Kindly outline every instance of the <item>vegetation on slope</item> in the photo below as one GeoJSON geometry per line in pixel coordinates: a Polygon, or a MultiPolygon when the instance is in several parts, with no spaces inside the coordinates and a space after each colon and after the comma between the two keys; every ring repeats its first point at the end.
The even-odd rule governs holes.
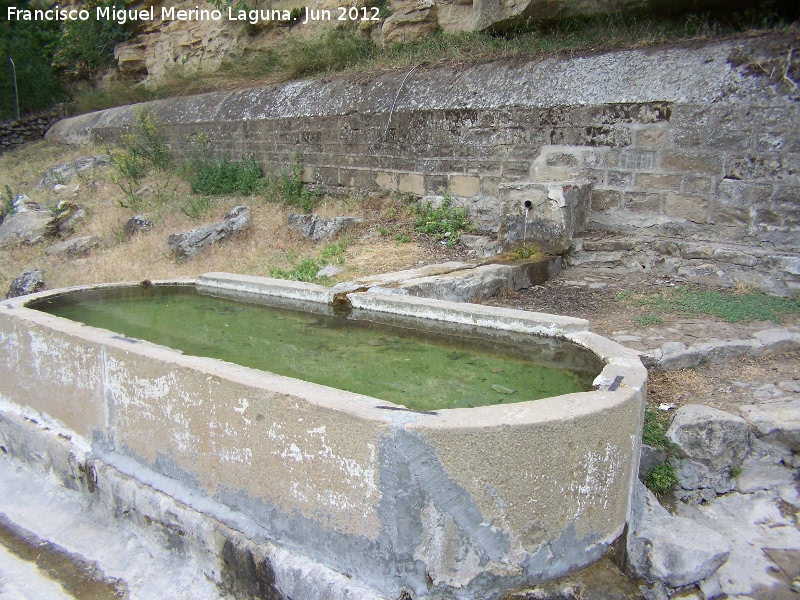
{"type": "MultiPolygon", "coordinates": [[[[561,52],[577,53],[725,36],[743,32],[778,30],[788,27],[797,16],[796,5],[782,0],[766,0],[747,10],[722,14],[690,13],[663,15],[611,15],[546,23],[532,21],[502,34],[483,32],[452,34],[439,33],[420,41],[384,47],[359,30],[326,28],[317,35],[288,35],[270,38],[262,49],[229,56],[214,70],[192,70],[177,66],[156,84],[140,85],[111,80],[98,84],[101,75],[113,66],[113,46],[131,36],[130,25],[121,26],[113,21],[0,21],[0,57],[14,59],[21,113],[32,112],[68,99],[75,114],[162,97],[285,81],[322,74],[376,72],[442,64],[476,64],[503,59],[528,60],[548,53],[561,52]]],[[[11,69],[0,67],[0,120],[14,117],[11,69]]],[[[3,13],[11,5],[28,8],[31,1],[20,4],[10,0],[0,0],[3,13]]],[[[90,8],[110,4],[113,0],[89,0],[90,8]]],[[[112,2],[119,8],[128,2],[112,2]]]]}

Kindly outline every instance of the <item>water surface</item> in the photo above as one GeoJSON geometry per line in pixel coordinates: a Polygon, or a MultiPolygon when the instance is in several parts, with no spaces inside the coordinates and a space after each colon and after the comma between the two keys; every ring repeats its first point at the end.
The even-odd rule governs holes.
{"type": "MultiPolygon", "coordinates": [[[[160,344],[194,355],[208,357],[366,395],[421,411],[525,401],[589,390],[595,373],[580,372],[534,363],[526,357],[534,353],[535,336],[531,336],[531,350],[492,341],[437,334],[369,322],[243,302],[198,293],[193,286],[154,286],[84,291],[59,295],[28,304],[33,308],[89,325],[160,344]]],[[[571,352],[565,343],[564,356],[571,352]]]]}

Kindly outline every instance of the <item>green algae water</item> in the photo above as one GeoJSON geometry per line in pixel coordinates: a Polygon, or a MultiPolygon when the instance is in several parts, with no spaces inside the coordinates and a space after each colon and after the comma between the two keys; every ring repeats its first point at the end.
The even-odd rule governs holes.
{"type": "Polygon", "coordinates": [[[506,347],[495,341],[444,335],[335,316],[304,312],[199,294],[193,286],[152,286],[93,290],[65,294],[30,303],[30,307],[91,326],[107,329],[130,338],[142,339],[179,350],[187,354],[215,358],[253,368],[370,396],[417,410],[425,411],[527,401],[590,389],[596,371],[573,370],[535,363],[520,355],[525,349],[506,347]]]}

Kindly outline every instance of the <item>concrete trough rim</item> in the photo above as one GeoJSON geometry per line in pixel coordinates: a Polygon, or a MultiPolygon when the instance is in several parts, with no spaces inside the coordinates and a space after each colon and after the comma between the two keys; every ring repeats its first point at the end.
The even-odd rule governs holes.
{"type": "MultiPolygon", "coordinates": [[[[507,318],[505,330],[540,336],[549,336],[576,344],[594,353],[605,365],[595,380],[595,389],[534,400],[469,408],[454,408],[431,411],[416,411],[388,401],[213,358],[186,354],[179,350],[144,340],[126,338],[117,332],[58,317],[26,306],[38,300],[81,291],[140,287],[144,282],[120,282],[73,286],[40,292],[6,300],[0,307],[0,313],[118,349],[158,360],[170,361],[182,369],[193,369],[221,379],[293,396],[310,404],[328,408],[371,421],[388,424],[412,420],[420,425],[464,429],[555,422],[567,419],[583,418],[626,402],[641,391],[646,381],[647,373],[636,352],[589,331],[587,321],[570,317],[409,296],[359,292],[347,294],[347,299],[357,308],[389,312],[405,304],[410,312],[416,306],[436,313],[433,318],[421,315],[421,319],[457,322],[472,315],[490,316],[498,313],[507,318]],[[605,390],[618,374],[628,378],[614,391],[605,390]],[[554,319],[568,326],[567,332],[554,324],[554,319]]],[[[147,284],[157,286],[195,286],[199,289],[219,289],[269,297],[281,297],[285,291],[291,299],[322,303],[333,296],[324,286],[270,278],[219,273],[206,273],[195,279],[147,280],[147,284]]],[[[472,321],[474,325],[488,327],[487,323],[472,321]]]]}
{"type": "MultiPolygon", "coordinates": [[[[64,425],[67,437],[82,436],[88,461],[106,478],[127,464],[136,467],[126,476],[154,489],[231,528],[225,544],[239,533],[308,558],[308,569],[283,576],[287,591],[320,564],[328,575],[307,585],[320,587],[344,573],[369,592],[366,597],[398,597],[402,585],[422,597],[495,597],[523,583],[546,581],[595,561],[619,537],[629,519],[631,490],[635,480],[645,392],[644,368],[634,352],[583,329],[557,335],[590,349],[601,361],[582,356],[579,368],[606,366],[596,380],[600,389],[530,401],[423,413],[387,402],[210,358],[193,356],[26,307],[33,300],[77,290],[141,286],[131,282],[53,290],[0,302],[0,377],[8,386],[1,395],[23,411],[30,409],[64,425]],[[486,563],[442,563],[434,540],[447,535],[460,548],[472,548],[486,563]]],[[[199,531],[191,543],[216,558],[225,549],[199,531]]],[[[59,462],[66,481],[81,481],[81,465],[71,459],[59,462]]],[[[418,304],[419,298],[390,296],[391,306],[418,304]]],[[[453,302],[422,302],[424,310],[452,308],[453,302]]],[[[444,331],[478,332],[478,328],[433,324],[444,331]]],[[[305,291],[301,284],[281,282],[275,285],[305,291]]],[[[460,312],[481,307],[458,303],[460,312]]],[[[375,315],[375,321],[394,321],[389,315],[375,315]]],[[[295,564],[276,556],[269,556],[279,564],[295,564]]],[[[193,284],[167,280],[154,285],[193,284]]],[[[29,430],[12,432],[26,441],[29,430]]],[[[108,488],[112,496],[126,491],[108,488]]],[[[526,335],[508,335],[524,342],[526,335]]]]}

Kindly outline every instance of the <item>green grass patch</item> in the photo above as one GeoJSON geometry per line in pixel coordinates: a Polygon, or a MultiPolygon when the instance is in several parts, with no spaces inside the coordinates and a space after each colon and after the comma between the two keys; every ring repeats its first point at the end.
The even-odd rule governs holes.
{"type": "Polygon", "coordinates": [[[304,282],[315,283],[325,279],[317,277],[317,273],[326,266],[333,264],[344,264],[344,258],[343,254],[347,244],[347,240],[340,240],[340,241],[330,244],[323,249],[318,257],[314,258],[307,258],[302,260],[289,269],[270,269],[270,276],[275,278],[300,281],[304,282]]]}
{"type": "Polygon", "coordinates": [[[668,417],[656,409],[648,406],[645,410],[642,438],[643,443],[654,448],[667,450],[671,447],[666,435],[669,425],[669,421],[668,417]]]}
{"type": "Polygon", "coordinates": [[[639,300],[639,304],[660,312],[677,314],[688,317],[707,315],[717,317],[729,323],[748,322],[760,320],[780,323],[785,315],[800,313],[800,300],[770,296],[758,291],[736,292],[725,293],[713,290],[695,290],[683,285],[639,300]]]}
{"type": "Polygon", "coordinates": [[[632,318],[634,322],[641,326],[650,326],[660,324],[664,322],[662,318],[654,315],[645,314],[645,315],[640,316],[632,318]]]}

